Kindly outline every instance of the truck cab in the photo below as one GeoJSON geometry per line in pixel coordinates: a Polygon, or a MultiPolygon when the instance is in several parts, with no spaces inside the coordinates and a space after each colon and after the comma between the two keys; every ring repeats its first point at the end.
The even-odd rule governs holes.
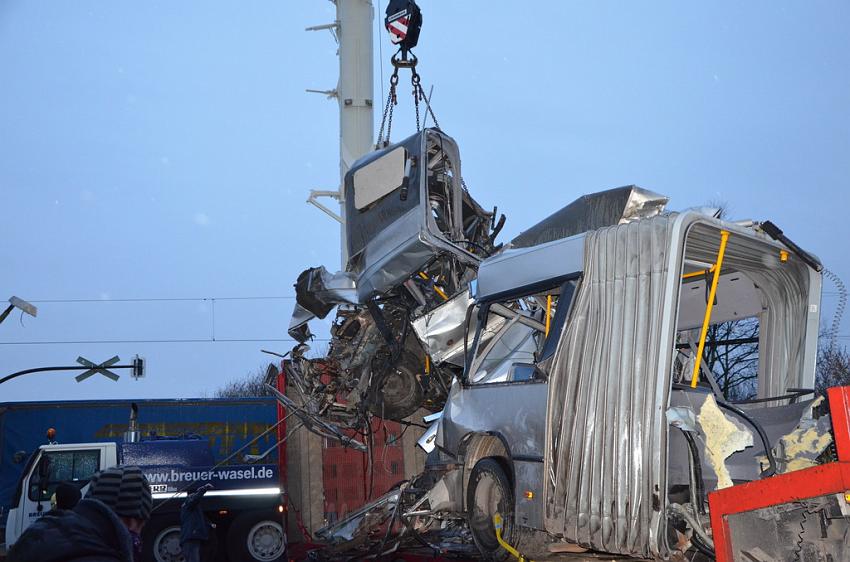
{"type": "Polygon", "coordinates": [[[451,296],[465,287],[462,272],[468,268],[475,269],[483,256],[492,252],[495,234],[491,233],[493,214],[486,211],[472,198],[462,182],[460,152],[454,140],[438,129],[425,129],[400,142],[368,154],[354,163],[344,179],[347,248],[349,259],[347,270],[354,275],[359,300],[364,303],[375,296],[397,288],[407,279],[421,271],[433,270],[451,277],[447,263],[461,272],[444,290],[451,296]]]}
{"type": "Polygon", "coordinates": [[[496,220],[496,212],[487,212],[470,194],[462,178],[460,152],[454,140],[439,129],[427,128],[397,143],[383,147],[358,159],[344,176],[344,196],[347,261],[344,271],[331,274],[323,266],[303,271],[296,282],[296,302],[288,334],[303,344],[311,338],[308,323],[312,318],[323,318],[337,307],[327,357],[316,360],[306,359],[301,350],[295,350],[288,375],[304,389],[310,411],[321,412],[324,419],[307,423],[314,428],[328,421],[342,429],[361,430],[365,420],[358,405],[365,401],[374,415],[400,421],[422,408],[442,403],[457,365],[449,362],[431,370],[431,364],[443,361],[427,354],[434,349],[425,347],[407,328],[443,303],[465,294],[481,260],[499,250],[495,239],[504,224],[504,216],[496,220]],[[330,383],[335,391],[326,392],[330,383]]]}
{"type": "Polygon", "coordinates": [[[5,541],[8,549],[12,545],[28,526],[51,509],[51,497],[59,483],[71,483],[79,488],[84,496],[93,474],[104,468],[118,465],[117,444],[110,442],[59,445],[53,444],[41,446],[30,458],[24,470],[23,477],[18,483],[7,520],[5,541]]]}
{"type": "MultiPolygon", "coordinates": [[[[819,401],[813,399],[821,288],[819,264],[813,256],[773,239],[758,223],[731,223],[697,211],[617,221],[572,234],[568,224],[544,241],[510,248],[481,264],[466,327],[464,373],[453,384],[432,440],[442,464],[460,467],[443,480],[451,491],[442,509],[466,514],[477,546],[485,556],[504,558],[492,521],[496,512],[505,518],[502,536],[517,548],[537,537],[573,552],[592,551],[646,558],[666,558],[679,550],[700,550],[700,532],[709,527],[705,493],[821,462],[829,440],[827,424],[817,422],[819,401]],[[747,380],[749,395],[734,394],[707,364],[732,343],[717,335],[706,348],[706,330],[745,321],[758,327],[746,341],[757,357],[747,380]],[[821,448],[793,458],[776,454],[803,427],[820,427],[821,448]],[[677,533],[692,537],[692,543],[676,542],[677,533]]],[[[848,522],[840,517],[831,523],[845,529],[848,522]]]]}
{"type": "Polygon", "coordinates": [[[179,562],[182,558],[180,543],[180,507],[187,494],[202,484],[210,483],[214,488],[203,497],[201,505],[207,518],[215,527],[209,547],[214,550],[218,544],[229,560],[254,560],[271,561],[284,559],[287,541],[283,518],[284,506],[277,465],[266,464],[240,465],[218,465],[210,449],[208,440],[196,435],[185,435],[177,438],[154,436],[143,438],[133,431],[126,433],[124,441],[42,445],[31,455],[18,482],[6,526],[6,550],[10,549],[29,525],[51,509],[50,498],[59,484],[65,482],[77,486],[84,497],[92,476],[101,469],[123,465],[137,465],[143,470],[151,488],[154,510],[142,533],[144,561],[153,562],[179,562]]]}

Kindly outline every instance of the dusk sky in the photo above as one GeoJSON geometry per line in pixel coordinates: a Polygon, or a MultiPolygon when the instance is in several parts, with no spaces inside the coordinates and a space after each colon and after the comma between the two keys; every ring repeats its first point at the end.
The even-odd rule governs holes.
{"type": "MultiPolygon", "coordinates": [[[[271,359],[260,348],[284,352],[294,345],[286,335],[297,273],[310,266],[338,267],[338,225],[305,201],[309,190],[338,188],[338,115],[336,103],[304,89],[333,89],[337,74],[336,46],[330,32],[305,32],[304,27],[333,21],[334,5],[324,0],[140,2],[0,0],[0,273],[0,302],[15,294],[38,305],[38,318],[13,313],[0,327],[0,375],[35,367],[73,364],[79,355],[98,362],[118,354],[126,364],[136,353],[148,359],[147,378],[135,382],[123,370],[117,383],[98,376],[77,384],[70,373],[39,373],[0,385],[0,401],[211,396],[222,384],[256,370],[271,359]]],[[[487,208],[497,205],[507,216],[504,241],[584,193],[633,184],[670,196],[669,210],[724,202],[733,218],[770,219],[850,284],[850,27],[850,3],[845,1],[657,2],[517,2],[420,0],[424,21],[418,53],[422,78],[443,129],[458,141],[469,191],[487,208]]],[[[390,44],[381,23],[387,0],[376,1],[375,105],[382,108],[389,75],[390,44]]],[[[415,132],[406,74],[395,111],[394,141],[415,132]]],[[[822,319],[829,324],[837,301],[836,287],[825,281],[822,319]]],[[[850,320],[844,318],[839,344],[850,345],[850,320]]],[[[328,331],[319,323],[312,330],[324,339],[328,331]]]]}

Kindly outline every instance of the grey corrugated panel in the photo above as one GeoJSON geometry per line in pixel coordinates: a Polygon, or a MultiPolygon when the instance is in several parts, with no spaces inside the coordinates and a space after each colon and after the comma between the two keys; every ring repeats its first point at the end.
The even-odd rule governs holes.
{"type": "Polygon", "coordinates": [[[659,368],[666,350],[662,349],[661,316],[669,305],[668,274],[672,226],[676,216],[665,216],[597,230],[586,237],[584,277],[574,304],[571,322],[565,331],[552,363],[547,426],[550,430],[546,460],[546,529],[580,544],[606,552],[650,557],[654,553],[667,554],[663,539],[666,523],[663,516],[666,484],[666,420],[664,416],[670,385],[665,368],[659,368]]]}
{"type": "Polygon", "coordinates": [[[666,502],[667,429],[665,411],[669,398],[670,346],[661,342],[672,342],[683,244],[687,234],[686,257],[709,264],[716,260],[722,227],[732,232],[722,270],[743,272],[758,285],[762,298],[759,395],[781,395],[786,388],[813,380],[813,361],[806,362],[805,338],[811,323],[807,320],[808,291],[819,293],[818,279],[798,260],[779,261],[780,246],[762,236],[727,223],[689,213],[652,218],[588,233],[585,243],[585,272],[570,320],[549,369],[551,377],[547,423],[546,480],[544,489],[546,530],[601,551],[650,557],[667,555],[665,506],[666,502]]]}

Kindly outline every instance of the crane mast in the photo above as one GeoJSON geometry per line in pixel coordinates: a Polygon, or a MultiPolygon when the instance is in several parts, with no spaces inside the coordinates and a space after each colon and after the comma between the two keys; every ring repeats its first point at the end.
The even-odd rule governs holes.
{"type": "Polygon", "coordinates": [[[341,261],[343,269],[348,258],[345,225],[344,187],[343,183],[345,175],[353,162],[373,149],[373,35],[372,24],[374,16],[374,8],[371,0],[336,0],[339,46],[339,79],[337,100],[339,105],[340,123],[340,180],[337,198],[340,206],[341,227],[340,231],[341,261]]]}
{"type": "Polygon", "coordinates": [[[336,190],[311,190],[307,201],[340,223],[340,246],[341,268],[345,268],[348,258],[344,197],[344,178],[352,163],[373,149],[373,46],[372,23],[374,16],[372,0],[332,0],[336,7],[336,20],[332,23],[308,27],[307,31],[329,30],[338,44],[339,72],[337,87],[331,90],[306,89],[309,92],[323,94],[336,99],[339,109],[339,182],[336,190]],[[336,200],[339,206],[339,213],[320,202],[318,198],[331,198],[336,200]]]}

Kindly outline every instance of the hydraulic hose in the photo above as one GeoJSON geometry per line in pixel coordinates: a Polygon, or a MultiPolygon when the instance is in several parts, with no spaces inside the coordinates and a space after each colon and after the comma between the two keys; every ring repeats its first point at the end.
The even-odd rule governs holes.
{"type": "Polygon", "coordinates": [[[697,543],[702,543],[701,545],[707,550],[703,553],[714,558],[714,544],[711,538],[707,536],[701,524],[686,508],[679,504],[674,503],[669,505],[669,509],[682,516],[685,520],[692,528],[694,532],[691,541],[698,550],[703,551],[697,543]],[[696,537],[697,541],[693,541],[696,537]]]}
{"type": "Polygon", "coordinates": [[[699,514],[705,514],[705,510],[704,506],[705,500],[705,494],[700,455],[694,438],[689,431],[680,428],[688,444],[690,454],[689,459],[690,468],[689,475],[691,480],[690,485],[691,502],[699,514]]]}
{"type": "Polygon", "coordinates": [[[702,539],[698,533],[694,533],[690,540],[691,544],[701,553],[711,559],[716,559],[716,554],[714,550],[705,543],[702,539]]]}
{"type": "Polygon", "coordinates": [[[761,473],[762,478],[775,475],[777,471],[777,464],[767,435],[762,426],[753,418],[743,410],[724,401],[716,400],[718,406],[732,412],[755,428],[762,442],[765,449],[765,454],[769,464],[769,468],[761,473]]]}

